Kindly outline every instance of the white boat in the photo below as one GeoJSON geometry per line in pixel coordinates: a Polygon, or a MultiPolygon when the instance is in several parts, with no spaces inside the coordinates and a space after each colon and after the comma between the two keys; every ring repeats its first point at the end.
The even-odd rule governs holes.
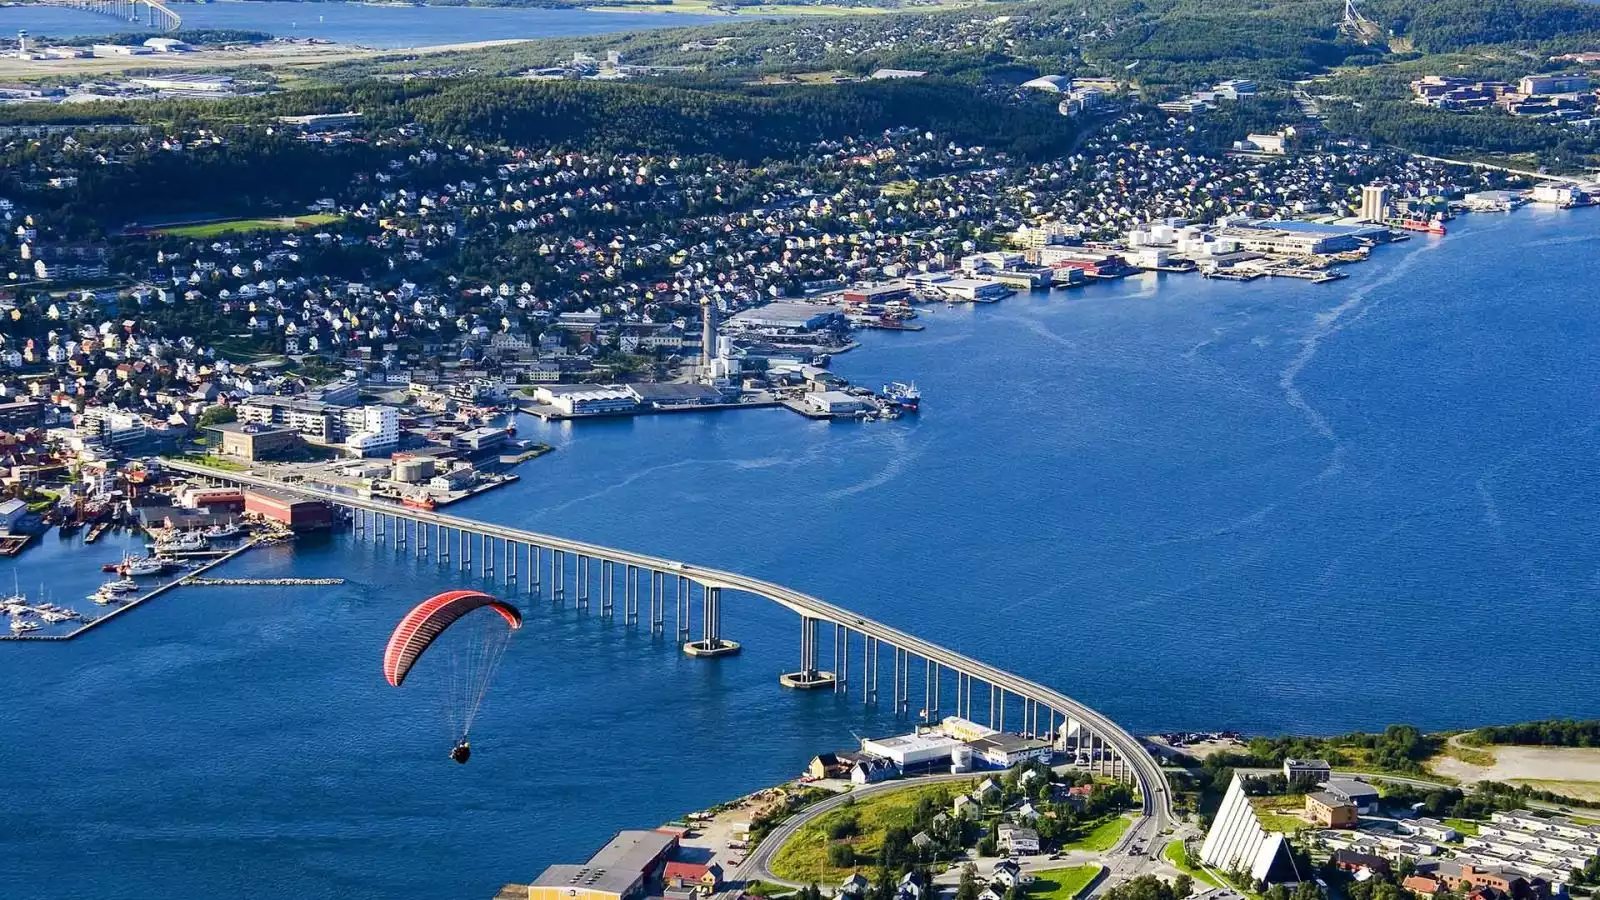
{"type": "Polygon", "coordinates": [[[208,543],[206,535],[199,532],[184,532],[159,542],[155,546],[156,552],[183,552],[198,551],[207,549],[208,543]]]}
{"type": "Polygon", "coordinates": [[[105,606],[117,601],[121,598],[114,594],[103,587],[101,589],[90,595],[86,598],[98,605],[105,606]]]}
{"type": "Polygon", "coordinates": [[[70,620],[72,617],[65,613],[52,610],[47,610],[40,613],[40,617],[47,623],[56,624],[70,620]]]}
{"type": "Polygon", "coordinates": [[[164,572],[168,564],[160,559],[149,557],[134,557],[130,556],[124,558],[120,568],[121,574],[125,577],[158,575],[164,572]]]}
{"type": "Polygon", "coordinates": [[[15,618],[10,624],[11,631],[15,634],[21,634],[37,630],[42,627],[39,623],[19,618],[15,618]]]}
{"type": "Polygon", "coordinates": [[[139,587],[138,583],[129,578],[122,578],[103,585],[102,589],[114,593],[123,593],[137,591],[139,587]]]}
{"type": "Polygon", "coordinates": [[[208,540],[224,540],[238,537],[244,534],[244,529],[235,522],[231,521],[224,525],[213,526],[204,532],[204,537],[208,540]]]}

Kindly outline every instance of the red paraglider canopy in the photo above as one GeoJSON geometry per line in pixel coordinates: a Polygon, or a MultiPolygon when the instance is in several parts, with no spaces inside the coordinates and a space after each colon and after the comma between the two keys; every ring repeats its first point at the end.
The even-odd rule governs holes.
{"type": "Polygon", "coordinates": [[[522,615],[517,608],[480,591],[458,590],[439,594],[421,603],[403,618],[391,636],[384,655],[384,674],[390,684],[397,687],[402,684],[411,668],[429,645],[453,623],[472,611],[487,606],[499,613],[513,630],[522,626],[522,615]]]}

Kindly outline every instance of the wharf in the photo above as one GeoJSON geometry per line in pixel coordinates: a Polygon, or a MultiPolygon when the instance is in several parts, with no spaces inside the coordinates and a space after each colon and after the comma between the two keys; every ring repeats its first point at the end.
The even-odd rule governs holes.
{"type": "Polygon", "coordinates": [[[1243,272],[1227,270],[1219,270],[1215,271],[1202,271],[1202,277],[1214,279],[1233,281],[1250,281],[1262,277],[1264,273],[1257,271],[1249,271],[1243,272]]]}
{"type": "Polygon", "coordinates": [[[1267,271],[1268,276],[1297,278],[1307,280],[1313,283],[1324,283],[1338,280],[1348,277],[1346,273],[1336,270],[1296,268],[1275,268],[1267,271]]]}
{"type": "Polygon", "coordinates": [[[625,418],[646,415],[719,411],[723,410],[765,408],[781,405],[781,400],[758,400],[743,402],[672,406],[645,408],[615,412],[567,414],[552,406],[519,400],[518,405],[519,411],[539,418],[544,421],[574,421],[625,418]]]}
{"type": "Polygon", "coordinates": [[[19,554],[31,540],[31,535],[21,534],[23,535],[0,535],[0,556],[13,557],[19,554]]]}
{"type": "Polygon", "coordinates": [[[162,584],[105,615],[89,621],[75,629],[64,634],[36,635],[32,634],[10,635],[0,634],[0,640],[27,641],[64,641],[73,639],[109,621],[166,592],[182,585],[189,579],[224,563],[256,546],[255,539],[249,539],[244,543],[198,569],[192,574],[162,584]]]}
{"type": "Polygon", "coordinates": [[[109,522],[99,522],[92,525],[84,540],[84,544],[92,544],[97,542],[107,529],[111,527],[109,522]]]}
{"type": "Polygon", "coordinates": [[[900,322],[888,323],[877,321],[856,321],[851,324],[861,328],[896,331],[925,331],[925,326],[919,323],[900,322]]]}
{"type": "Polygon", "coordinates": [[[343,585],[347,580],[341,577],[321,578],[297,578],[293,577],[271,578],[209,578],[189,576],[179,580],[182,584],[190,586],[320,586],[343,585]]]}

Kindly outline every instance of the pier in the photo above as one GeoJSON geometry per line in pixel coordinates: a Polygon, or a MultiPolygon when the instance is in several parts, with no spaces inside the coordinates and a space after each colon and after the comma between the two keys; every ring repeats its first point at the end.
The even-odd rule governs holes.
{"type": "Polygon", "coordinates": [[[268,578],[209,578],[189,576],[179,579],[183,585],[192,586],[332,586],[346,583],[345,578],[296,578],[290,577],[268,578]]]}
{"type": "Polygon", "coordinates": [[[76,638],[173,589],[188,583],[189,579],[224,563],[257,546],[253,540],[246,540],[243,544],[199,568],[192,573],[164,583],[100,617],[88,621],[72,631],[62,634],[39,635],[29,634],[0,635],[0,640],[25,641],[64,641],[76,638]]]}
{"type": "Polygon", "coordinates": [[[398,553],[458,568],[462,575],[500,584],[503,594],[591,613],[598,604],[598,615],[673,641],[688,655],[713,658],[736,652],[739,644],[723,635],[722,592],[754,595],[796,613],[801,629],[796,669],[781,676],[784,685],[805,690],[827,689],[870,707],[888,705],[895,715],[932,722],[953,714],[1002,730],[1054,740],[1059,748],[1075,752],[1097,774],[1138,785],[1145,810],[1159,832],[1172,814],[1172,799],[1162,771],[1138,739],[1104,715],[1062,693],[807,594],[774,583],[731,572],[322,489],[299,482],[282,482],[242,472],[228,472],[170,459],[169,469],[215,483],[260,488],[324,502],[347,516],[357,538],[392,547],[398,553]]]}

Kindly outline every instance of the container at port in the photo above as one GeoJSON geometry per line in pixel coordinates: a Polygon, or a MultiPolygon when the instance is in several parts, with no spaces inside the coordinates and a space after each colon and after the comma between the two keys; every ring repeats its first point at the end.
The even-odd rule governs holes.
{"type": "Polygon", "coordinates": [[[315,530],[331,527],[333,521],[332,510],[325,504],[319,501],[302,499],[259,488],[250,488],[245,491],[245,511],[285,525],[295,531],[315,530]]]}

